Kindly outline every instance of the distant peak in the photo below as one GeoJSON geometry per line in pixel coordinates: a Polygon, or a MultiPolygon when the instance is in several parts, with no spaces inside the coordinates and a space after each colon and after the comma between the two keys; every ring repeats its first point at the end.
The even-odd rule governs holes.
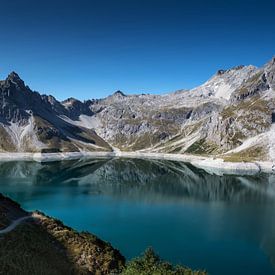
{"type": "Polygon", "coordinates": [[[71,102],[78,101],[76,98],[70,97],[66,99],[62,102],[71,102]]]}
{"type": "Polygon", "coordinates": [[[18,74],[14,71],[13,71],[8,75],[8,79],[21,79],[18,74]]]}
{"type": "Polygon", "coordinates": [[[75,98],[71,97],[61,102],[61,104],[68,107],[71,106],[79,106],[83,104],[80,100],[79,100],[75,98]]]}
{"type": "Polygon", "coordinates": [[[231,68],[226,70],[222,69],[221,69],[217,71],[217,75],[222,75],[226,73],[231,71],[235,71],[243,69],[245,66],[243,65],[237,65],[239,66],[235,66],[231,68]]]}
{"type": "Polygon", "coordinates": [[[119,90],[117,91],[112,95],[117,96],[121,96],[125,97],[126,95],[121,91],[119,90]]]}
{"type": "Polygon", "coordinates": [[[230,69],[231,70],[240,70],[244,68],[246,66],[242,65],[237,65],[239,66],[235,66],[230,69]]]}
{"type": "Polygon", "coordinates": [[[227,71],[225,70],[221,69],[217,71],[217,75],[222,75],[227,71]]]}
{"type": "Polygon", "coordinates": [[[48,102],[52,103],[50,104],[55,104],[57,101],[55,97],[51,95],[42,95],[42,96],[47,98],[48,102]]]}
{"type": "Polygon", "coordinates": [[[25,85],[24,82],[16,72],[12,71],[8,76],[6,80],[9,81],[10,81],[17,84],[24,86],[25,85]]]}

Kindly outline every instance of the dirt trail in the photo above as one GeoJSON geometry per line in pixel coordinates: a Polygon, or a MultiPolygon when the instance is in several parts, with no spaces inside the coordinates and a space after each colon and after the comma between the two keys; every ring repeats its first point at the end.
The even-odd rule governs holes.
{"type": "Polygon", "coordinates": [[[12,231],[19,225],[23,222],[30,219],[40,219],[44,218],[39,214],[35,213],[30,214],[32,215],[25,216],[13,221],[10,225],[5,228],[1,230],[0,231],[0,235],[2,234],[6,234],[12,231]]]}

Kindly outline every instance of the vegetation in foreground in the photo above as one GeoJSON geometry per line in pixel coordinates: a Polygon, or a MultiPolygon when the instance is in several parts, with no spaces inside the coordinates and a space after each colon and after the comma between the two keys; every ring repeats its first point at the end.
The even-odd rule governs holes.
{"type": "Polygon", "coordinates": [[[208,274],[204,271],[194,271],[187,267],[179,265],[175,266],[172,265],[168,262],[164,261],[156,254],[152,248],[148,248],[141,257],[131,260],[126,266],[121,275],[137,275],[135,274],[144,275],[199,275],[203,275],[208,274]]]}
{"type": "Polygon", "coordinates": [[[89,233],[79,233],[68,227],[64,226],[61,222],[45,216],[41,221],[29,221],[20,225],[14,230],[4,235],[0,236],[0,274],[80,274],[102,274],[119,273],[125,265],[125,259],[120,253],[109,244],[89,233]]]}

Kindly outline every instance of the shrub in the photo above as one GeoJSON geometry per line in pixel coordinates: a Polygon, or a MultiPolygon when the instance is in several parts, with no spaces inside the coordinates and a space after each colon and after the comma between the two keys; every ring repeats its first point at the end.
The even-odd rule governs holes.
{"type": "Polygon", "coordinates": [[[127,263],[126,268],[123,270],[122,275],[137,275],[135,274],[144,275],[203,275],[208,274],[204,271],[194,271],[187,267],[178,265],[174,266],[168,262],[164,261],[156,254],[152,248],[148,248],[140,257],[134,259],[127,263]]]}

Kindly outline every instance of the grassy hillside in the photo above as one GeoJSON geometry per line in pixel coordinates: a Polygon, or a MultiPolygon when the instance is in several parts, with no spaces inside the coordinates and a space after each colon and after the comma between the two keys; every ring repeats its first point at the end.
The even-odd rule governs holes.
{"type": "Polygon", "coordinates": [[[25,211],[16,203],[0,194],[0,274],[23,274],[55,275],[72,274],[94,274],[98,275],[109,274],[115,274],[134,275],[138,274],[149,275],[182,275],[193,274],[195,275],[206,274],[205,272],[195,271],[183,266],[173,266],[167,262],[163,261],[154,253],[152,249],[148,249],[141,257],[131,261],[126,264],[125,259],[118,250],[114,249],[110,244],[103,241],[92,234],[85,232],[80,233],[69,227],[65,226],[62,222],[37,212],[32,213],[33,217],[21,223],[14,229],[2,235],[1,230],[9,226],[13,221],[31,214],[25,211]]]}
{"type": "MultiPolygon", "coordinates": [[[[92,234],[84,232],[80,233],[62,224],[62,222],[39,213],[37,219],[31,219],[21,224],[12,231],[6,234],[0,234],[0,274],[102,274],[119,273],[125,265],[125,260],[118,250],[114,249],[111,245],[101,240],[92,234]]],[[[12,221],[29,214],[21,209],[19,205],[0,195],[0,223],[1,229],[9,225],[12,221]]]]}

